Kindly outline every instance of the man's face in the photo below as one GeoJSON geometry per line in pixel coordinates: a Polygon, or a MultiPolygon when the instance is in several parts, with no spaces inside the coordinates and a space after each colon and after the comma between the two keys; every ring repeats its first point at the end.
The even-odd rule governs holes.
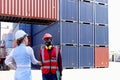
{"type": "Polygon", "coordinates": [[[52,45],[52,39],[50,38],[46,38],[44,39],[46,46],[52,45]]]}

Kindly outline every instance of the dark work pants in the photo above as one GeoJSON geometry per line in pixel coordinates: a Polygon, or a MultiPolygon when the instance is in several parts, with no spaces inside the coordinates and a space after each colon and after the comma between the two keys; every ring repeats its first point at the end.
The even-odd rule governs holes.
{"type": "Polygon", "coordinates": [[[42,80],[57,80],[57,78],[56,74],[42,74],[42,80]]]}

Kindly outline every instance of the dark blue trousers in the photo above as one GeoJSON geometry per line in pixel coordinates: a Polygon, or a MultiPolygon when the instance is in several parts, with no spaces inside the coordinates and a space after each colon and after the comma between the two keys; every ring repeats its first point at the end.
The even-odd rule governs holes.
{"type": "Polygon", "coordinates": [[[56,74],[42,74],[42,80],[57,80],[57,78],[56,74]]]}

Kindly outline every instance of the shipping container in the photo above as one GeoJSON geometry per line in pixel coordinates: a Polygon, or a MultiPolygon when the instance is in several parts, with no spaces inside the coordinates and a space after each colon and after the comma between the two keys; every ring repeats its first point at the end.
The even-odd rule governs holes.
{"type": "Polygon", "coordinates": [[[59,15],[58,10],[59,12],[58,8],[59,10],[59,5],[58,5],[59,0],[0,0],[0,21],[18,22],[22,22],[35,23],[46,23],[48,22],[49,24],[49,21],[55,21],[59,20],[59,16],[58,18],[59,15]]]}
{"type": "Polygon", "coordinates": [[[61,50],[62,58],[63,68],[78,68],[78,47],[76,46],[61,46],[61,50]]]}
{"type": "Polygon", "coordinates": [[[79,24],[79,45],[94,45],[94,26],[90,24],[79,24]]]}
{"type": "Polygon", "coordinates": [[[48,27],[46,25],[42,25],[32,24],[31,27],[32,36],[34,36],[38,34],[42,31],[46,29],[48,27]]]}
{"type": "Polygon", "coordinates": [[[54,23],[48,26],[43,30],[39,32],[35,35],[33,35],[33,46],[38,44],[43,43],[43,42],[42,38],[45,33],[49,33],[53,35],[53,44],[59,45],[64,44],[73,44],[78,45],[78,23],[63,22],[58,22],[54,23]]]}
{"type": "MultiPolygon", "coordinates": [[[[50,33],[53,37],[53,44],[59,45],[60,43],[60,24],[61,23],[58,22],[54,23],[50,25],[47,26],[44,30],[41,28],[42,29],[38,31],[37,34],[32,35],[32,46],[38,45],[39,44],[43,44],[44,43],[43,39],[42,39],[44,34],[46,33],[50,33]]],[[[34,33],[38,30],[35,31],[34,29],[35,32],[32,31],[32,33],[34,33]]],[[[43,27],[41,24],[39,27],[43,27]]]]}
{"type": "Polygon", "coordinates": [[[95,24],[99,24],[104,25],[108,24],[108,6],[107,5],[99,4],[95,4],[94,6],[95,8],[95,12],[94,10],[95,14],[95,24]]]}
{"type": "MultiPolygon", "coordinates": [[[[40,60],[40,54],[39,56],[40,52],[41,45],[35,45],[37,46],[32,46],[34,53],[35,58],[38,60],[40,60]]],[[[32,69],[40,69],[40,67],[41,66],[37,65],[32,64],[31,68],[32,66],[32,69]]]]}
{"type": "Polygon", "coordinates": [[[24,31],[29,35],[27,36],[31,36],[31,32],[32,34],[31,29],[31,24],[18,23],[13,23],[15,24],[17,24],[13,26],[13,33],[14,35],[17,30],[22,30],[24,31]]]}
{"type": "Polygon", "coordinates": [[[80,46],[79,49],[79,68],[94,68],[94,47],[92,46],[80,46]]]}
{"type": "Polygon", "coordinates": [[[104,4],[108,4],[108,0],[94,0],[97,1],[99,3],[104,4]]]}
{"type": "Polygon", "coordinates": [[[95,57],[94,61],[95,59],[95,63],[94,67],[96,68],[100,68],[101,66],[101,68],[106,67],[106,69],[109,65],[109,47],[95,47],[95,52],[94,53],[95,57]]]}
{"type": "Polygon", "coordinates": [[[95,26],[95,46],[108,46],[108,26],[95,26]]]}
{"type": "Polygon", "coordinates": [[[8,48],[12,48],[13,46],[13,40],[9,41],[11,40],[7,40],[6,42],[5,40],[5,47],[8,48]]]}
{"type": "Polygon", "coordinates": [[[78,7],[79,9],[78,5],[78,3],[79,5],[78,0],[60,0],[60,20],[64,20],[73,21],[77,21],[78,23],[78,7]]]}
{"type": "Polygon", "coordinates": [[[4,38],[5,41],[9,40],[13,40],[14,36],[13,38],[13,33],[10,33],[6,34],[6,36],[4,38]]]}
{"type": "Polygon", "coordinates": [[[93,9],[94,11],[93,6],[93,2],[86,0],[82,1],[79,1],[79,22],[86,23],[92,23],[93,25],[94,21],[94,13],[93,9]]]}

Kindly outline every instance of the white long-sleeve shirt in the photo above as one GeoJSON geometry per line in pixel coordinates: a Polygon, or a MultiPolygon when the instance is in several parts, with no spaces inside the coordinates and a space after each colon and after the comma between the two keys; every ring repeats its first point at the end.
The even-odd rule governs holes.
{"type": "MultiPolygon", "coordinates": [[[[31,66],[30,62],[32,62],[33,64],[37,64],[38,63],[38,60],[35,59],[35,57],[34,57],[34,53],[32,48],[28,46],[25,46],[24,44],[22,44],[16,48],[12,49],[12,51],[10,52],[10,54],[6,57],[5,62],[6,65],[10,64],[11,63],[14,61],[15,58],[16,58],[15,56],[17,56],[17,57],[21,57],[21,58],[18,58],[16,60],[18,63],[16,63],[16,66],[20,66],[20,65],[28,65],[31,66]],[[25,60],[23,60],[23,59],[28,58],[28,56],[27,57],[24,57],[25,54],[28,54],[30,56],[30,62],[28,61],[29,63],[25,62],[25,60]],[[23,63],[21,63],[22,61],[18,59],[22,59],[24,62],[23,63]],[[23,55],[21,53],[24,53],[23,55]],[[22,58],[23,56],[24,58],[22,58]],[[23,49],[23,52],[22,49],[23,49]],[[23,47],[25,47],[23,48],[23,47]],[[25,48],[25,50],[24,49],[25,48]],[[21,62],[20,61],[21,61],[21,62]],[[19,63],[20,62],[20,63],[19,63]]],[[[28,60],[28,59],[25,59],[28,60]]]]}

